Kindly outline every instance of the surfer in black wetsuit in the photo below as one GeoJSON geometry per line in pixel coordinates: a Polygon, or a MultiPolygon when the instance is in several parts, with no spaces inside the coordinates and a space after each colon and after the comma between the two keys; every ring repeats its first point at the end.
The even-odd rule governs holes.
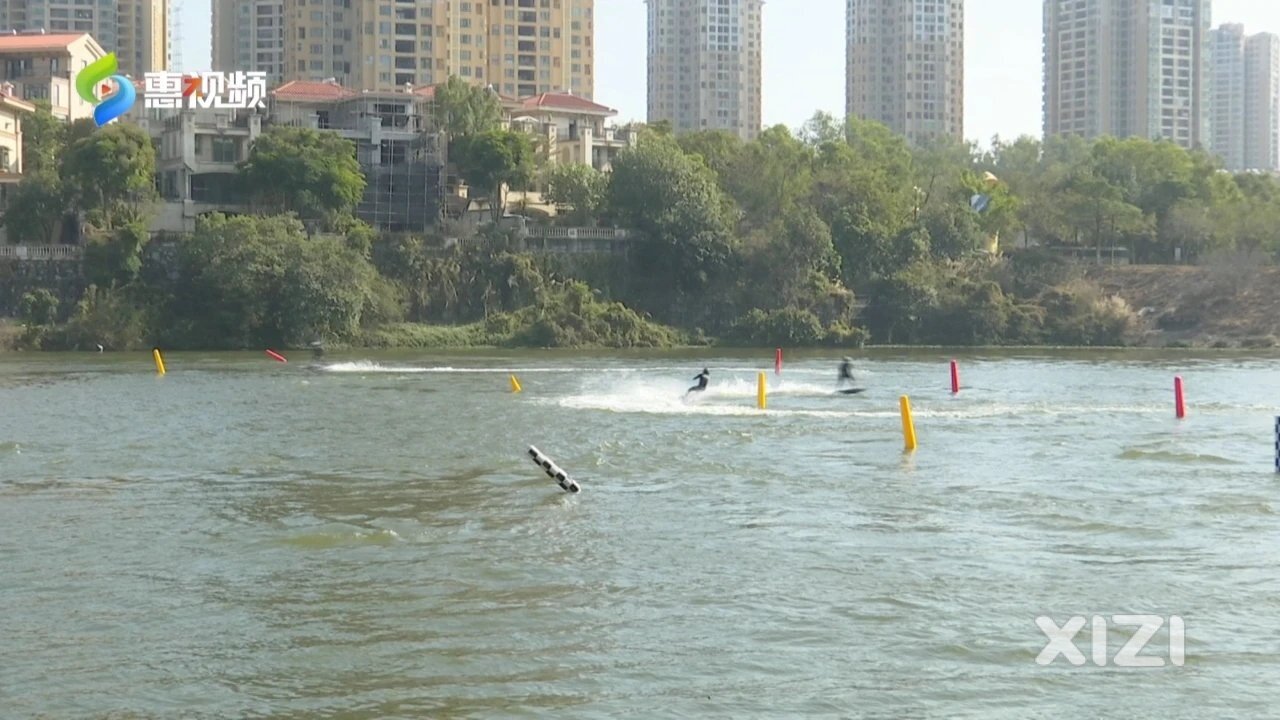
{"type": "Polygon", "coordinates": [[[698,384],[688,389],[686,395],[695,392],[701,392],[705,390],[709,381],[709,369],[704,368],[704,370],[694,378],[698,384]]]}
{"type": "Polygon", "coordinates": [[[837,388],[841,388],[846,380],[852,384],[854,380],[852,373],[852,361],[850,357],[844,357],[839,367],[839,375],[837,383],[837,388]]]}

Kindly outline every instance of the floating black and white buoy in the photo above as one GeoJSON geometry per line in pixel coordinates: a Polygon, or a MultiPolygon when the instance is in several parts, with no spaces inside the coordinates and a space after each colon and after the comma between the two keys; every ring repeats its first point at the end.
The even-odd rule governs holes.
{"type": "Polygon", "coordinates": [[[535,464],[542,468],[547,475],[556,481],[559,486],[567,492],[576,493],[580,492],[580,487],[564,470],[560,468],[549,458],[544,455],[535,446],[529,446],[528,453],[535,464]]]}

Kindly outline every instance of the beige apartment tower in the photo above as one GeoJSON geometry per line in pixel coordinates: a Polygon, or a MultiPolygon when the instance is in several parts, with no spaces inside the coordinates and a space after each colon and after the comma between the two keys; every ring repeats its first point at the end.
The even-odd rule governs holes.
{"type": "Polygon", "coordinates": [[[1210,109],[1209,52],[1210,0],[1044,0],[1044,135],[1076,135],[1088,138],[1101,136],[1163,138],[1189,149],[1209,145],[1210,109]]]}
{"type": "Polygon", "coordinates": [[[917,145],[939,137],[963,140],[964,84],[964,0],[847,0],[846,111],[849,116],[878,121],[917,145]]]}
{"type": "Polygon", "coordinates": [[[170,16],[166,0],[118,0],[118,57],[121,68],[127,72],[139,77],[148,72],[163,71],[169,69],[170,16]]]}
{"type": "Polygon", "coordinates": [[[594,0],[477,0],[438,2],[367,0],[284,0],[285,34],[284,79],[319,80],[332,78],[347,88],[381,91],[441,83],[453,74],[511,97],[525,97],[547,92],[568,92],[590,99],[594,93],[594,0]]]}
{"type": "Polygon", "coordinates": [[[213,70],[222,72],[249,71],[266,73],[270,85],[275,86],[283,82],[285,34],[284,0],[217,0],[212,7],[211,41],[213,70]]]}
{"type": "Polygon", "coordinates": [[[0,0],[0,30],[35,31],[43,30],[52,33],[88,32],[108,52],[116,53],[122,73],[138,78],[148,72],[167,70],[168,66],[168,0],[119,0],[115,2],[86,2],[82,0],[0,0]]]}
{"type": "Polygon", "coordinates": [[[725,130],[747,140],[757,137],[761,128],[762,86],[762,0],[646,0],[648,8],[648,118],[650,122],[669,121],[676,132],[725,130]]]}

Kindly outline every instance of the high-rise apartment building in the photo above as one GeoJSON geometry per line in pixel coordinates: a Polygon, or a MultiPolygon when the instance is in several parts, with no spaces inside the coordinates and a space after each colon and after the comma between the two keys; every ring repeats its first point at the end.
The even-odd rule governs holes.
{"type": "Polygon", "coordinates": [[[147,72],[165,70],[168,66],[168,0],[0,0],[0,30],[34,31],[44,30],[50,33],[84,32],[90,34],[106,51],[116,53],[121,71],[125,74],[140,77],[147,72]]]}
{"type": "Polygon", "coordinates": [[[168,53],[170,45],[169,22],[170,18],[166,0],[119,0],[117,22],[118,33],[117,48],[118,62],[123,70],[139,77],[148,72],[167,70],[170,66],[168,53]]]}
{"type": "MultiPolygon", "coordinates": [[[[168,8],[168,69],[173,71],[180,72],[184,70],[184,65],[182,27],[182,20],[184,0],[167,0],[168,8]]],[[[222,4],[223,0],[211,0],[211,4],[215,11],[222,4]]]]}
{"type": "Polygon", "coordinates": [[[1221,159],[1227,170],[1280,170],[1280,38],[1267,32],[1246,36],[1244,26],[1239,24],[1225,24],[1211,32],[1211,135],[1210,150],[1221,159]]]}
{"type": "Polygon", "coordinates": [[[225,72],[244,71],[266,72],[270,85],[275,86],[282,82],[284,74],[285,18],[283,0],[221,0],[212,6],[212,69],[225,72]]]}
{"type": "Polygon", "coordinates": [[[879,121],[915,145],[936,137],[963,139],[964,86],[964,0],[847,0],[846,29],[846,111],[849,116],[879,121]]]}
{"type": "Polygon", "coordinates": [[[284,0],[285,32],[284,79],[320,80],[332,78],[347,87],[369,90],[399,89],[407,85],[434,85],[455,75],[513,97],[525,97],[547,92],[569,92],[590,99],[594,93],[594,0],[455,0],[429,3],[377,0],[284,0]]]}
{"type": "Polygon", "coordinates": [[[1273,171],[1280,170],[1280,37],[1270,33],[1260,33],[1248,37],[1245,42],[1244,83],[1245,91],[1243,133],[1244,142],[1243,163],[1240,169],[1273,171]]]}
{"type": "Polygon", "coordinates": [[[1221,159],[1228,169],[1242,169],[1245,163],[1244,156],[1245,48],[1244,25],[1226,24],[1210,32],[1211,81],[1210,86],[1210,151],[1221,159]]]}
{"type": "Polygon", "coordinates": [[[1210,0],[1044,0],[1044,131],[1046,136],[1064,135],[1163,138],[1189,148],[1209,145],[1210,0]]]}
{"type": "Polygon", "coordinates": [[[675,131],[726,130],[748,140],[757,137],[761,128],[762,84],[762,0],[646,0],[648,7],[648,116],[650,122],[669,121],[675,131]]]}

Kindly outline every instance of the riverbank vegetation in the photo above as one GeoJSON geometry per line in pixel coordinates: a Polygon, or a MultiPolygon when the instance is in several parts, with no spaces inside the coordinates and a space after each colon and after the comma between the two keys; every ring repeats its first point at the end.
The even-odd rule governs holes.
{"type": "Polygon", "coordinates": [[[635,236],[626,255],[562,256],[528,252],[496,222],[473,234],[451,228],[450,236],[379,236],[352,215],[365,183],[346,140],[300,128],[268,128],[241,167],[254,215],[201,218],[194,235],[179,239],[169,255],[147,252],[146,222],[156,158],[143,131],[123,123],[87,133],[75,125],[28,133],[26,151],[37,167],[17,190],[31,201],[2,219],[14,239],[44,239],[66,207],[81,208],[87,221],[86,292],[79,302],[61,304],[36,292],[23,299],[21,343],[38,348],[135,347],[211,348],[293,347],[317,340],[378,346],[656,347],[700,343],[852,347],[870,343],[957,345],[1123,345],[1136,341],[1144,325],[1136,311],[1052,247],[1077,247],[1097,257],[1123,251],[1141,262],[1192,261],[1230,253],[1269,263],[1280,249],[1280,184],[1270,177],[1222,173],[1207,155],[1145,140],[1021,139],[983,151],[950,141],[914,149],[879,124],[818,115],[796,133],[774,126],[749,143],[716,131],[674,137],[661,126],[647,128],[605,175],[587,167],[539,167],[540,152],[525,138],[498,127],[488,98],[457,87],[445,115],[461,173],[501,216],[501,187],[543,189],[565,212],[548,222],[626,228],[635,236]]]}

